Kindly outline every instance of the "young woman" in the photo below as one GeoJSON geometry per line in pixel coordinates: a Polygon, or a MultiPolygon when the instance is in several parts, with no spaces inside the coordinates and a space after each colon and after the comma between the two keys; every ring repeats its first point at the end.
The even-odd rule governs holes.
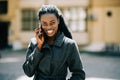
{"type": "Polygon", "coordinates": [[[63,19],[62,15],[57,7],[53,5],[43,5],[38,12],[38,16],[40,24],[39,28],[36,28],[35,31],[35,38],[32,38],[27,50],[26,60],[23,65],[23,69],[26,75],[30,77],[32,77],[34,74],[34,80],[66,80],[67,73],[67,69],[68,67],[71,73],[72,71],[72,75],[69,80],[85,80],[85,72],[84,72],[80,57],[80,54],[76,43],[72,38],[71,34],[68,29],[63,19]]]}

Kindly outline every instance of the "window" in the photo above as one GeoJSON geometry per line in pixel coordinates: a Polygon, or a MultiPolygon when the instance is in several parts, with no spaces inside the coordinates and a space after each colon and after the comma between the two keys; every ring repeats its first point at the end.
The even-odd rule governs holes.
{"type": "Polygon", "coordinates": [[[22,10],[22,30],[27,31],[33,30],[36,26],[37,22],[36,13],[36,11],[32,9],[26,9],[22,10]]]}
{"type": "Polygon", "coordinates": [[[71,8],[67,8],[61,9],[63,13],[63,15],[65,18],[65,20],[67,24],[73,32],[81,32],[86,31],[86,17],[87,17],[86,13],[86,9],[79,7],[81,8],[77,7],[73,7],[71,8]]]}
{"type": "Polygon", "coordinates": [[[8,1],[7,0],[3,0],[1,1],[0,2],[0,14],[7,14],[8,10],[8,1]]]}

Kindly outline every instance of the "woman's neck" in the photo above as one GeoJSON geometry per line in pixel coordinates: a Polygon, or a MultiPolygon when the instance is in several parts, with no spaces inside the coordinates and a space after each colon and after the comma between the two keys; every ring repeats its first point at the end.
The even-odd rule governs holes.
{"type": "Polygon", "coordinates": [[[50,46],[51,45],[55,42],[52,40],[47,40],[47,42],[50,46]]]}
{"type": "Polygon", "coordinates": [[[50,45],[52,45],[54,42],[56,37],[59,32],[58,32],[52,37],[47,37],[46,42],[50,45]]]}
{"type": "Polygon", "coordinates": [[[56,35],[52,37],[47,37],[47,39],[46,40],[49,45],[52,45],[54,42],[56,35]]]}

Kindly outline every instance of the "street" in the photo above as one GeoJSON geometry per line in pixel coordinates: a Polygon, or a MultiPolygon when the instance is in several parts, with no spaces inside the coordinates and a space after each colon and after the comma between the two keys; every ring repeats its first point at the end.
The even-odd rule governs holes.
{"type": "MultiPolygon", "coordinates": [[[[120,56],[115,56],[101,55],[97,55],[85,53],[81,53],[81,58],[84,68],[84,69],[86,73],[86,80],[120,80],[120,61],[119,63],[120,59],[120,56]]],[[[27,77],[24,73],[22,67],[22,65],[25,59],[25,53],[24,49],[23,51],[12,51],[6,50],[8,51],[0,51],[1,56],[0,61],[0,80],[32,80],[32,78],[27,77]]],[[[68,76],[69,78],[70,76],[70,72],[68,76]]]]}

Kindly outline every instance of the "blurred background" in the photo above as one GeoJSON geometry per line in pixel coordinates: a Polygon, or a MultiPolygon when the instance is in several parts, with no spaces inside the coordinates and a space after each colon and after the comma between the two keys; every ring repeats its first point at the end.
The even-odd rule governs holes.
{"type": "MultiPolygon", "coordinates": [[[[18,55],[23,58],[24,58],[25,54],[16,54],[20,52],[18,50],[22,51],[22,53],[25,53],[24,49],[26,49],[31,38],[34,37],[34,28],[38,26],[37,12],[41,5],[46,4],[53,4],[57,6],[62,11],[65,21],[73,35],[73,39],[75,39],[78,45],[81,52],[82,53],[88,53],[93,54],[99,53],[99,55],[107,54],[111,55],[117,55],[115,56],[110,56],[108,57],[115,62],[110,64],[117,64],[113,71],[118,67],[120,66],[119,61],[118,63],[119,58],[118,57],[120,54],[120,0],[0,0],[0,52],[1,58],[0,71],[4,69],[5,65],[2,64],[2,61],[4,62],[4,59],[2,60],[2,56],[6,58],[7,57],[9,57],[9,55],[14,54],[13,56],[16,57],[18,55]]],[[[98,56],[92,55],[94,56],[87,55],[82,54],[84,65],[89,66],[88,64],[92,63],[94,61],[88,62],[91,60],[95,58],[96,64],[93,63],[92,65],[96,65],[99,61],[97,62],[96,60],[106,60],[104,61],[100,61],[103,66],[102,62],[109,61],[108,58],[104,56],[104,59],[100,56],[98,56]],[[98,57],[99,59],[96,58],[98,57]],[[85,60],[87,59],[88,61],[85,60]]],[[[91,74],[89,71],[91,72],[89,68],[88,66],[86,70],[88,71],[88,75],[91,74]]],[[[102,68],[108,69],[107,68],[112,65],[110,65],[102,68]]],[[[13,57],[9,59],[15,61],[13,57]]],[[[120,73],[117,69],[117,74],[120,74],[120,73]]],[[[89,79],[92,80],[98,80],[97,78],[95,79],[89,79]]],[[[2,77],[1,80],[5,80],[2,77]]],[[[5,79],[8,80],[13,80],[11,79],[5,79]]],[[[120,80],[120,78],[116,77],[120,80]]],[[[108,80],[108,79],[104,79],[104,80],[108,80]]],[[[97,74],[96,71],[95,74],[97,74]]],[[[114,80],[112,79],[110,79],[110,80],[114,80]]]]}

